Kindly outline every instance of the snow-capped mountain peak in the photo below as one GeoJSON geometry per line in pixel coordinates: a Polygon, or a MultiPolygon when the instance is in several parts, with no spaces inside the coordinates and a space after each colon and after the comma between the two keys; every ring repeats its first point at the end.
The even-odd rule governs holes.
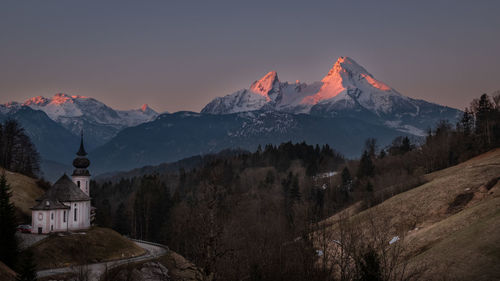
{"type": "Polygon", "coordinates": [[[350,74],[352,75],[353,73],[371,75],[367,70],[352,59],[353,58],[347,57],[339,57],[332,67],[328,73],[321,81],[323,82],[327,82],[330,78],[332,76],[339,75],[342,73],[350,74]]]}
{"type": "Polygon", "coordinates": [[[35,96],[37,97],[33,97],[27,100],[22,104],[26,105],[45,105],[50,102],[50,100],[42,96],[35,96]]]}
{"type": "Polygon", "coordinates": [[[266,98],[267,101],[271,101],[273,94],[277,94],[279,92],[280,82],[276,71],[271,71],[259,80],[255,81],[250,87],[250,91],[254,93],[258,94],[266,98]]]}
{"type": "MultiPolygon", "coordinates": [[[[412,99],[402,95],[386,84],[378,80],[362,66],[349,57],[339,57],[327,74],[319,81],[308,84],[299,82],[291,83],[279,81],[276,72],[272,71],[259,80],[252,83],[249,90],[244,89],[223,97],[216,98],[202,109],[202,113],[223,114],[257,110],[277,110],[296,114],[301,113],[318,115],[339,116],[346,114],[354,116],[364,114],[364,118],[381,119],[382,123],[388,121],[392,126],[402,130],[409,124],[403,119],[410,118],[414,121],[416,116],[423,118],[422,107],[434,109],[425,113],[430,116],[437,112],[456,112],[438,105],[412,99]]],[[[424,125],[433,122],[421,121],[417,127],[422,130],[426,129],[424,125]]]]}
{"type": "Polygon", "coordinates": [[[365,93],[388,92],[398,93],[384,83],[375,79],[367,70],[352,59],[348,57],[340,57],[335,63],[328,73],[321,81],[323,84],[320,90],[314,95],[305,97],[302,101],[303,104],[315,105],[320,102],[336,98],[337,99],[346,99],[345,94],[347,94],[348,90],[355,90],[357,89],[365,93]]]}
{"type": "Polygon", "coordinates": [[[159,115],[145,103],[141,108],[130,110],[116,110],[97,100],[86,96],[76,95],[70,95],[63,93],[57,93],[53,97],[47,98],[42,96],[38,96],[27,99],[24,103],[11,103],[0,106],[0,112],[4,113],[26,107],[45,112],[49,118],[58,123],[77,136],[83,128],[86,132],[87,138],[94,138],[93,143],[101,144],[113,137],[118,131],[126,127],[135,126],[142,123],[154,120],[159,115]]]}
{"type": "Polygon", "coordinates": [[[374,111],[387,110],[385,101],[380,104],[375,100],[387,95],[401,95],[384,83],[375,79],[367,70],[351,58],[347,57],[339,57],[324,78],[320,81],[309,84],[297,82],[296,83],[280,82],[275,71],[270,72],[260,79],[251,84],[249,90],[242,90],[227,96],[215,99],[201,111],[205,113],[224,114],[260,109],[265,106],[294,113],[309,113],[312,107],[320,103],[329,103],[343,100],[346,105],[352,107],[356,103],[348,93],[357,93],[360,103],[366,102],[366,106],[374,111]],[[257,94],[254,98],[253,94],[257,94]]]}

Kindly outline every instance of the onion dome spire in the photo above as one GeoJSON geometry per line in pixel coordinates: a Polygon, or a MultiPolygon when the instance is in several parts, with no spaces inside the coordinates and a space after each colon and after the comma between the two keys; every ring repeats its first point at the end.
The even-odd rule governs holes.
{"type": "Polygon", "coordinates": [[[85,157],[87,154],[84,148],[83,139],[83,131],[82,129],[81,136],[81,140],[80,147],[77,153],[76,152],[77,157],[73,160],[73,165],[76,169],[73,174],[73,175],[80,174],[88,174],[88,172],[86,169],[90,164],[90,160],[85,157]]]}
{"type": "Polygon", "coordinates": [[[82,157],[87,155],[87,154],[84,148],[83,139],[83,130],[81,130],[81,140],[80,147],[77,153],[75,153],[79,156],[83,156],[82,157]]]}

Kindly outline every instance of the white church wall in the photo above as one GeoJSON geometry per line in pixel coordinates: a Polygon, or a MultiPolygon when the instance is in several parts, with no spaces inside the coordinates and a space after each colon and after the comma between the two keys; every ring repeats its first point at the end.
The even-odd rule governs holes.
{"type": "Polygon", "coordinates": [[[71,202],[71,208],[69,211],[69,230],[77,230],[84,229],[90,227],[90,201],[80,201],[78,202],[71,202]]]}

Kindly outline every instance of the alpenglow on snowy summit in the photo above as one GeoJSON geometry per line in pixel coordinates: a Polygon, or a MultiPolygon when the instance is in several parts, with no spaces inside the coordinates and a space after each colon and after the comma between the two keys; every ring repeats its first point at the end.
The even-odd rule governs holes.
{"type": "Polygon", "coordinates": [[[455,120],[460,111],[451,108],[404,96],[394,89],[377,79],[364,68],[349,57],[340,57],[322,80],[308,84],[298,82],[294,83],[280,82],[276,71],[271,71],[259,80],[252,83],[249,89],[243,89],[226,96],[216,98],[204,107],[201,112],[212,114],[227,114],[258,110],[273,110],[296,114],[300,113],[323,116],[350,116],[369,121],[373,121],[409,134],[423,136],[428,128],[433,127],[438,120],[442,119],[455,120]]]}

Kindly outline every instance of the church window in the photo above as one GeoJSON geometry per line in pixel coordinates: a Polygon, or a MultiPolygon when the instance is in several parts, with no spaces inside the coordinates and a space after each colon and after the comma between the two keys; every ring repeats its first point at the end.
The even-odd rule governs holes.
{"type": "Polygon", "coordinates": [[[51,213],[51,220],[55,219],[54,218],[54,213],[51,213]]]}
{"type": "Polygon", "coordinates": [[[51,225],[51,231],[53,231],[53,225],[51,225]]]}
{"type": "Polygon", "coordinates": [[[75,208],[74,211],[74,221],[77,221],[77,208],[75,208]]]}
{"type": "Polygon", "coordinates": [[[80,181],[77,181],[77,186],[80,187],[80,181]]]}
{"type": "Polygon", "coordinates": [[[63,214],[63,222],[66,222],[66,211],[64,211],[63,214]]]}

